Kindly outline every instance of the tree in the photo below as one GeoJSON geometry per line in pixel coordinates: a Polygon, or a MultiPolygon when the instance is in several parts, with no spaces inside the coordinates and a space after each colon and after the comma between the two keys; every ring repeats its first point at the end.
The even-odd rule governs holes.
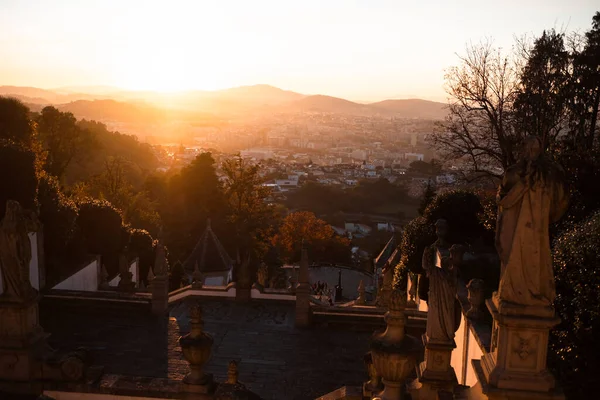
{"type": "Polygon", "coordinates": [[[574,87],[580,88],[575,93],[570,106],[572,110],[571,117],[571,126],[575,133],[575,137],[578,143],[580,149],[593,149],[597,139],[598,125],[598,113],[600,109],[600,12],[596,12],[592,21],[592,29],[585,33],[584,46],[583,50],[575,54],[573,64],[574,87]]]}
{"type": "Polygon", "coordinates": [[[264,181],[260,174],[260,166],[248,163],[239,154],[223,162],[222,169],[227,179],[224,185],[225,196],[228,202],[228,218],[236,233],[237,253],[245,258],[251,254],[259,259],[266,253],[268,240],[272,236],[276,221],[276,214],[272,206],[265,201],[271,194],[271,189],[263,185],[264,181]]]}
{"type": "Polygon", "coordinates": [[[78,214],[78,209],[75,203],[61,192],[57,178],[44,173],[40,176],[38,188],[39,218],[43,225],[44,235],[44,254],[48,282],[55,282],[70,272],[73,265],[77,265],[82,255],[81,249],[73,248],[72,241],[77,231],[76,221],[78,214]]]}
{"type": "Polygon", "coordinates": [[[568,103],[572,96],[571,73],[571,55],[565,48],[564,35],[553,30],[543,32],[541,36],[534,41],[531,47],[522,42],[521,51],[526,62],[520,74],[520,89],[516,96],[514,103],[516,125],[521,132],[537,136],[542,140],[543,148],[551,147],[561,132],[567,127],[568,117],[568,103]]]}
{"type": "Polygon", "coordinates": [[[38,172],[36,166],[36,154],[31,150],[23,145],[12,142],[0,141],[0,218],[3,218],[6,206],[6,201],[10,199],[18,201],[24,209],[37,210],[37,198],[38,172]]]}
{"type": "Polygon", "coordinates": [[[129,238],[128,251],[139,258],[139,271],[140,275],[139,279],[147,284],[148,284],[147,279],[149,269],[154,267],[155,256],[154,247],[154,241],[151,235],[146,230],[140,229],[129,229],[129,238]]]}
{"type": "Polygon", "coordinates": [[[20,101],[14,98],[0,96],[0,140],[7,141],[23,145],[26,147],[30,147],[34,138],[35,132],[34,125],[29,116],[29,109],[20,101]]]}
{"type": "Polygon", "coordinates": [[[424,192],[418,211],[420,215],[424,215],[423,214],[425,210],[431,202],[432,202],[436,195],[435,189],[432,184],[431,180],[428,180],[427,185],[424,192]]]}
{"type": "Polygon", "coordinates": [[[598,300],[598,289],[600,282],[600,212],[596,212],[587,219],[579,223],[570,225],[554,242],[553,254],[557,295],[554,305],[561,322],[551,333],[550,339],[549,364],[557,373],[568,398],[578,399],[588,397],[595,389],[594,381],[600,370],[600,360],[597,356],[600,352],[600,304],[598,300]]]}
{"type": "Polygon", "coordinates": [[[283,257],[289,261],[299,261],[302,245],[307,245],[313,259],[319,259],[323,261],[336,262],[336,259],[323,252],[330,246],[335,248],[344,247],[349,251],[349,241],[345,238],[335,236],[333,230],[330,225],[323,220],[319,219],[312,212],[295,212],[288,215],[284,220],[278,232],[273,238],[272,243],[280,248],[283,257]]]}
{"type": "Polygon", "coordinates": [[[118,261],[119,255],[125,247],[129,239],[127,231],[123,225],[121,214],[113,205],[106,201],[92,199],[79,203],[79,214],[77,218],[77,224],[80,230],[85,248],[88,254],[98,254],[103,257],[103,261],[107,268],[109,274],[116,274],[118,270],[118,261]]]}
{"type": "Polygon", "coordinates": [[[133,167],[130,163],[119,157],[107,159],[104,164],[106,168],[102,174],[91,181],[88,190],[94,197],[108,200],[110,202],[122,212],[125,222],[137,228],[147,230],[154,234],[157,234],[160,226],[160,216],[156,210],[157,206],[155,202],[151,201],[146,191],[142,190],[136,190],[127,177],[132,175],[128,171],[133,167]]]}
{"type": "Polygon", "coordinates": [[[445,122],[439,125],[437,130],[429,139],[433,145],[446,159],[463,159],[468,167],[462,177],[470,181],[480,178],[500,179],[505,168],[516,162],[516,144],[520,142],[520,134],[514,130],[514,116],[512,112],[512,105],[518,91],[519,79],[519,69],[515,57],[511,55],[504,55],[488,41],[478,45],[468,46],[465,56],[460,57],[460,65],[451,68],[446,75],[447,92],[450,96],[449,114],[445,122]]]}
{"type": "Polygon", "coordinates": [[[37,120],[39,137],[47,154],[44,169],[52,175],[61,179],[65,173],[67,168],[75,157],[79,157],[83,159],[91,149],[93,142],[93,138],[90,132],[82,129],[77,125],[76,120],[72,113],[66,112],[62,112],[51,106],[47,106],[41,112],[37,120]]]}

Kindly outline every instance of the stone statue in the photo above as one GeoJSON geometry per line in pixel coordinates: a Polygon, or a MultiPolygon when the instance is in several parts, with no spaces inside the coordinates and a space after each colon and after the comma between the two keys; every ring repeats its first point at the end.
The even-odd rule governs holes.
{"type": "Polygon", "coordinates": [[[23,210],[19,203],[12,200],[8,200],[6,206],[6,212],[4,217],[0,224],[0,270],[2,278],[2,287],[3,291],[1,298],[11,301],[21,302],[26,300],[36,293],[31,285],[29,277],[29,266],[32,255],[31,252],[31,245],[28,232],[38,230],[37,216],[29,211],[23,210]]]}
{"type": "Polygon", "coordinates": [[[524,140],[523,153],[520,161],[507,170],[498,191],[498,213],[496,237],[496,246],[501,262],[501,279],[497,296],[502,301],[527,306],[550,306],[555,298],[555,290],[549,238],[549,224],[558,220],[568,208],[568,195],[566,190],[562,171],[559,166],[544,157],[540,139],[534,136],[529,136],[524,140]]]}
{"type": "Polygon", "coordinates": [[[433,244],[425,248],[422,262],[423,268],[429,280],[428,311],[426,333],[429,341],[440,342],[452,342],[459,323],[460,309],[456,302],[457,267],[462,259],[462,246],[450,246],[446,238],[448,233],[448,225],[446,220],[440,219],[435,224],[437,239],[433,244]]]}

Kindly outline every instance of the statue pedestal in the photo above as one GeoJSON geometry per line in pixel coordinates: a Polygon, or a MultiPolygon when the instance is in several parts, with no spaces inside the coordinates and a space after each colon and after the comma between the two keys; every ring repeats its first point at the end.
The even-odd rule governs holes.
{"type": "Polygon", "coordinates": [[[520,398],[518,392],[524,392],[524,398],[558,398],[563,398],[555,388],[555,379],[546,367],[549,330],[561,321],[555,315],[552,307],[525,307],[503,302],[495,296],[491,299],[486,300],[486,304],[494,320],[493,325],[490,352],[483,355],[482,360],[474,365],[485,393],[487,388],[490,393],[489,398],[520,398]]]}
{"type": "Polygon", "coordinates": [[[39,325],[37,297],[34,297],[22,303],[0,301],[0,381],[30,381],[40,378],[41,372],[39,357],[46,348],[44,332],[39,325]]]}
{"type": "Polygon", "coordinates": [[[429,399],[434,400],[438,400],[438,392],[443,391],[453,392],[454,388],[458,383],[454,369],[451,365],[451,355],[456,345],[454,341],[450,342],[439,342],[429,341],[425,333],[423,336],[423,342],[425,346],[425,360],[419,366],[417,371],[419,386],[417,390],[413,392],[413,397],[422,400],[429,399]]]}

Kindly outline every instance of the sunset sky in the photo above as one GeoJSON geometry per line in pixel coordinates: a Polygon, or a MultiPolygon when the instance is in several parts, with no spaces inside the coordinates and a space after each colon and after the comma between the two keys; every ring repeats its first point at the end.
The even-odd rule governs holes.
{"type": "Polygon", "coordinates": [[[444,70],[457,62],[456,53],[462,52],[469,41],[493,38],[496,44],[508,48],[514,41],[515,36],[539,34],[546,28],[583,32],[590,27],[593,14],[600,9],[598,0],[407,1],[395,0],[209,0],[171,1],[103,0],[0,0],[0,85],[35,86],[45,88],[80,85],[110,85],[130,89],[169,91],[196,89],[215,89],[263,83],[308,94],[318,93],[365,101],[392,98],[418,97],[436,100],[444,100],[443,81],[444,70]]]}

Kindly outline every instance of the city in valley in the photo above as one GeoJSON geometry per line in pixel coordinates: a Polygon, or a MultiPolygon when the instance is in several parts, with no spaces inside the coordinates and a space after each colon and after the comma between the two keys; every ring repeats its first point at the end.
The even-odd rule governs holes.
{"type": "Polygon", "coordinates": [[[79,1],[1,0],[0,9],[0,400],[280,400],[568,400],[597,398],[600,361],[600,12],[591,0],[485,3],[312,0],[223,0],[218,2],[129,0],[79,1]]]}

